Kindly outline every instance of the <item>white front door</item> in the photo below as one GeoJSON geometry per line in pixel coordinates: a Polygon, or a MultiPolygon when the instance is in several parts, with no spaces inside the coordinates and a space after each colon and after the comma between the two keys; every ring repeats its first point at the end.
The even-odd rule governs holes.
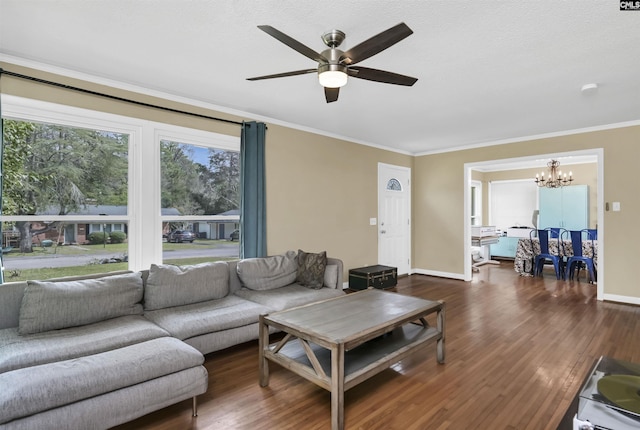
{"type": "Polygon", "coordinates": [[[378,168],[378,264],[397,267],[399,274],[408,274],[411,266],[410,256],[411,242],[411,195],[410,180],[411,172],[410,168],[379,163],[378,168]]]}

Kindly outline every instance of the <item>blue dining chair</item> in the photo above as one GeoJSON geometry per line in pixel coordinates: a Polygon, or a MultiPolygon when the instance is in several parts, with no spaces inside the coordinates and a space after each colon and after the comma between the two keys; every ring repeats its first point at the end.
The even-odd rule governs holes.
{"type": "Polygon", "coordinates": [[[559,239],[561,234],[561,230],[565,230],[561,228],[550,228],[550,238],[559,239]]]}
{"type": "Polygon", "coordinates": [[[547,228],[540,230],[532,230],[530,233],[530,239],[533,240],[533,232],[536,232],[540,243],[540,254],[535,256],[533,265],[534,269],[533,276],[542,276],[543,269],[545,262],[549,260],[553,263],[557,279],[565,279],[563,257],[561,252],[562,248],[559,243],[558,250],[558,255],[551,254],[549,250],[549,241],[551,234],[551,228],[547,228]]]}
{"type": "Polygon", "coordinates": [[[583,236],[591,242],[592,249],[595,251],[594,242],[594,235],[591,234],[587,228],[583,230],[574,230],[570,231],[571,242],[571,246],[574,256],[568,257],[565,270],[565,279],[573,279],[575,269],[579,271],[583,264],[586,266],[589,276],[589,282],[592,283],[597,280],[597,274],[593,259],[592,257],[583,256],[582,249],[583,236]]]}

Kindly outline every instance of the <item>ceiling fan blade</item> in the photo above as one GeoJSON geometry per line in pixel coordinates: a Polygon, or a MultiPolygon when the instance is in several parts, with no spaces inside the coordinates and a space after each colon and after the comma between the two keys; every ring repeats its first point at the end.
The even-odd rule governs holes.
{"type": "Polygon", "coordinates": [[[326,58],[312,49],[294,39],[271,26],[267,25],[259,25],[258,28],[270,35],[281,42],[305,56],[319,63],[324,64],[328,62],[326,58]]]}
{"type": "Polygon", "coordinates": [[[407,86],[411,86],[419,79],[408,76],[386,71],[358,66],[349,66],[347,70],[348,75],[357,78],[373,81],[391,84],[407,86]]]}
{"type": "Polygon", "coordinates": [[[334,102],[338,100],[339,91],[339,87],[337,88],[331,88],[325,87],[325,92],[326,102],[329,103],[334,102]]]}
{"type": "Polygon", "coordinates": [[[412,34],[413,32],[405,23],[401,23],[385,31],[372,37],[350,49],[342,54],[339,60],[342,64],[347,65],[354,64],[364,60],[386,49],[402,40],[412,34]]]}
{"type": "Polygon", "coordinates": [[[257,77],[247,78],[247,80],[252,81],[267,79],[275,78],[286,77],[305,74],[312,73],[317,73],[317,69],[304,69],[306,70],[301,70],[281,73],[269,75],[259,76],[257,77]]]}

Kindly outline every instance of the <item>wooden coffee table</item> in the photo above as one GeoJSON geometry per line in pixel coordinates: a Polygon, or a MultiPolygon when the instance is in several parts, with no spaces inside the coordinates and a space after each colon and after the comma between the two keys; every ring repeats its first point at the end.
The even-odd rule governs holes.
{"type": "Polygon", "coordinates": [[[344,392],[397,362],[431,342],[436,342],[437,361],[444,364],[445,354],[444,346],[445,302],[433,301],[375,289],[369,289],[355,293],[267,315],[260,316],[259,355],[260,386],[267,386],[269,382],[268,360],[274,362],[331,392],[332,430],[344,430],[344,392]],[[269,328],[281,330],[286,335],[278,342],[269,345],[269,328]],[[436,313],[436,328],[429,325],[425,316],[436,313]]]}

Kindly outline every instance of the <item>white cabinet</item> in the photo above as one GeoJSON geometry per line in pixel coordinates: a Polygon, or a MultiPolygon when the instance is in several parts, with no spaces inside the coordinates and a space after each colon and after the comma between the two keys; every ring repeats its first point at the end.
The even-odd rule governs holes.
{"type": "Polygon", "coordinates": [[[570,230],[580,230],[589,228],[589,217],[588,185],[573,185],[560,188],[539,188],[539,215],[538,228],[542,229],[550,227],[558,227],[570,230]]]}

